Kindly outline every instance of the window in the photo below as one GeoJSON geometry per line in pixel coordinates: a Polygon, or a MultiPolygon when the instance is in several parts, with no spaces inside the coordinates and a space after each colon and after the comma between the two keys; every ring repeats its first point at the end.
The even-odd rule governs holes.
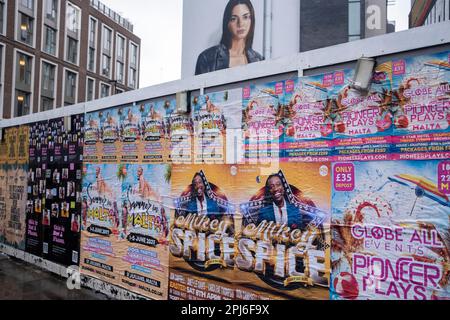
{"type": "Polygon", "coordinates": [[[50,110],[54,108],[55,96],[55,87],[56,67],[55,65],[42,61],[41,78],[41,111],[45,111],[50,110]]]}
{"type": "Polygon", "coordinates": [[[17,62],[16,71],[17,69],[16,78],[16,83],[18,83],[25,87],[31,91],[32,73],[32,58],[24,54],[18,52],[17,57],[17,62]]]}
{"type": "Polygon", "coordinates": [[[361,1],[359,0],[349,0],[348,5],[348,14],[349,16],[348,21],[348,25],[349,41],[352,41],[357,40],[361,38],[361,1]]]}
{"type": "Polygon", "coordinates": [[[77,81],[77,74],[68,70],[67,69],[65,73],[64,88],[64,104],[65,106],[69,105],[74,104],[76,103],[77,81]]]}
{"type": "Polygon", "coordinates": [[[101,84],[100,89],[101,87],[100,94],[100,98],[102,98],[110,96],[110,86],[106,84],[102,83],[101,84]]]}
{"type": "Polygon", "coordinates": [[[43,41],[42,46],[44,52],[51,55],[56,56],[58,55],[58,39],[59,19],[58,12],[59,0],[44,0],[43,23],[43,41]]]}
{"type": "Polygon", "coordinates": [[[122,62],[124,62],[125,54],[125,40],[122,36],[118,35],[117,38],[117,59],[122,62]]]}
{"type": "MultiPolygon", "coordinates": [[[[4,78],[3,72],[4,68],[3,63],[4,59],[3,56],[4,48],[1,44],[0,46],[0,100],[3,104],[3,76],[4,78]]],[[[2,115],[2,111],[3,109],[1,106],[0,108],[0,115],[2,115]]]]}
{"type": "Polygon", "coordinates": [[[58,12],[58,0],[45,0],[44,9],[44,18],[54,22],[56,23],[57,22],[58,12]]]}
{"type": "Polygon", "coordinates": [[[65,60],[73,64],[78,65],[79,61],[80,30],[81,16],[80,9],[68,2],[66,10],[66,26],[65,49],[65,60]]]}
{"type": "Polygon", "coordinates": [[[33,45],[33,29],[34,19],[31,17],[25,14],[20,12],[19,15],[19,28],[17,31],[17,36],[18,40],[27,44],[31,46],[33,45]]]}
{"type": "Polygon", "coordinates": [[[117,81],[122,84],[123,84],[125,80],[124,77],[124,64],[121,62],[117,61],[116,68],[116,73],[117,81]]]}
{"type": "Polygon", "coordinates": [[[89,42],[90,46],[95,48],[96,47],[97,31],[97,22],[95,19],[91,17],[89,21],[89,42]]]}
{"type": "Polygon", "coordinates": [[[88,51],[89,51],[88,56],[88,70],[92,72],[95,72],[95,56],[96,52],[94,48],[89,48],[88,51]]]}
{"type": "Polygon", "coordinates": [[[89,36],[88,57],[88,70],[92,72],[96,72],[96,59],[97,37],[97,20],[91,17],[90,16],[89,23],[89,36]]]}
{"type": "Polygon", "coordinates": [[[108,53],[111,54],[112,42],[112,30],[108,29],[109,28],[105,27],[103,29],[103,51],[108,53]]]}
{"type": "Polygon", "coordinates": [[[43,62],[42,67],[42,86],[43,90],[48,91],[54,91],[55,77],[55,66],[45,62],[43,62]]]}
{"type": "Polygon", "coordinates": [[[86,95],[86,101],[91,101],[95,99],[95,80],[91,78],[87,78],[86,95]]]}
{"type": "Polygon", "coordinates": [[[34,9],[34,0],[20,0],[20,3],[22,7],[32,10],[34,9]]]}
{"type": "Polygon", "coordinates": [[[108,55],[104,54],[103,53],[102,60],[102,75],[106,77],[110,77],[111,72],[110,71],[111,59],[108,55]]]}
{"type": "Polygon", "coordinates": [[[46,111],[53,110],[54,108],[54,99],[50,98],[49,98],[42,96],[41,99],[41,111],[46,111]]]}
{"type": "Polygon", "coordinates": [[[66,60],[74,64],[77,64],[78,56],[78,41],[70,37],[67,37],[67,53],[66,60]]]}
{"type": "Polygon", "coordinates": [[[5,2],[4,0],[0,0],[0,34],[4,34],[5,32],[5,17],[6,9],[5,2]]]}
{"type": "Polygon", "coordinates": [[[130,70],[129,81],[129,86],[133,88],[136,88],[137,72],[136,70],[131,68],[130,70]]]}
{"type": "Polygon", "coordinates": [[[31,110],[32,95],[33,75],[33,57],[25,54],[19,51],[16,51],[15,56],[15,73],[14,90],[15,94],[13,102],[14,108],[14,116],[19,116],[28,115],[31,110]]]}
{"type": "Polygon", "coordinates": [[[28,92],[23,91],[19,90],[16,90],[15,99],[15,112],[14,117],[18,117],[30,114],[30,106],[31,94],[28,92]]]}
{"type": "Polygon", "coordinates": [[[138,47],[136,44],[132,43],[130,45],[130,57],[129,62],[130,60],[129,73],[129,78],[128,83],[129,81],[129,87],[134,88],[134,90],[137,86],[137,75],[138,55],[138,47]]]}
{"type": "Polygon", "coordinates": [[[130,65],[134,67],[138,66],[137,65],[137,62],[138,50],[137,46],[133,44],[131,44],[130,49],[130,65]]]}
{"type": "Polygon", "coordinates": [[[102,67],[101,74],[106,77],[110,78],[111,76],[111,72],[112,64],[111,66],[112,58],[112,30],[108,28],[105,26],[103,26],[102,51],[102,67]]]}
{"type": "Polygon", "coordinates": [[[57,31],[52,28],[48,26],[44,26],[45,30],[44,37],[44,49],[43,51],[47,53],[52,55],[56,55],[57,41],[57,31]]]}
{"type": "Polygon", "coordinates": [[[66,19],[66,27],[68,31],[78,34],[80,29],[80,9],[76,7],[70,3],[67,4],[66,19]]]}

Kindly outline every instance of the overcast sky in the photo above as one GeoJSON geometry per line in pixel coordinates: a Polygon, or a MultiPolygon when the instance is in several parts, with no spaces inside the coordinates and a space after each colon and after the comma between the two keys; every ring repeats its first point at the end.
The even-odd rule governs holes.
{"type": "MultiPolygon", "coordinates": [[[[142,39],[141,51],[140,88],[145,87],[178,79],[181,75],[182,28],[182,14],[183,0],[100,0],[106,5],[132,22],[134,26],[134,32],[142,39]]],[[[397,31],[408,29],[408,16],[410,8],[410,0],[395,0],[396,4],[389,7],[388,20],[396,20],[397,31]]]]}

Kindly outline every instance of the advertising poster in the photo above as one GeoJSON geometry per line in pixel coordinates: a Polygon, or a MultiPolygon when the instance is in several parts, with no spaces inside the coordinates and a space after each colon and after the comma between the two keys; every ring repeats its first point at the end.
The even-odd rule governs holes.
{"type": "Polygon", "coordinates": [[[221,92],[209,93],[205,95],[193,97],[191,103],[193,110],[194,132],[194,163],[197,164],[205,163],[210,164],[223,164],[231,156],[226,154],[227,130],[241,129],[242,123],[241,111],[242,105],[242,89],[235,89],[221,92]]]}
{"type": "Polygon", "coordinates": [[[20,126],[18,129],[17,152],[17,160],[18,164],[28,164],[29,156],[29,138],[30,130],[29,126],[23,125],[25,126],[20,126]]]}
{"type": "Polygon", "coordinates": [[[119,169],[119,165],[115,164],[86,164],[83,169],[82,218],[81,246],[80,263],[82,274],[93,277],[112,284],[120,285],[119,274],[116,269],[119,261],[117,245],[120,231],[121,193],[121,183],[120,178],[123,174],[119,169]]]}
{"type": "Polygon", "coordinates": [[[7,152],[8,154],[7,146],[6,131],[5,129],[1,129],[3,135],[1,140],[0,138],[0,164],[6,164],[7,160],[7,152]]]}
{"type": "Polygon", "coordinates": [[[332,104],[328,97],[328,90],[323,75],[316,76],[304,77],[285,81],[285,88],[283,120],[283,135],[281,149],[282,161],[291,162],[316,162],[331,161],[333,149],[333,125],[332,104]]]}
{"type": "Polygon", "coordinates": [[[5,129],[5,136],[7,148],[6,163],[9,164],[16,164],[18,159],[17,151],[18,131],[18,127],[13,127],[5,129]]]}
{"type": "Polygon", "coordinates": [[[170,213],[170,188],[171,166],[162,164],[156,165],[145,165],[129,164],[120,166],[122,185],[121,189],[122,201],[121,238],[119,255],[121,262],[117,266],[117,270],[120,274],[121,284],[124,288],[155,300],[167,300],[169,269],[169,249],[168,244],[170,213]]]}
{"type": "Polygon", "coordinates": [[[85,117],[83,113],[79,115],[73,115],[71,118],[71,131],[68,132],[68,154],[69,158],[68,159],[69,163],[79,164],[81,169],[81,165],[84,159],[83,157],[85,121],[85,117]]]}
{"type": "Polygon", "coordinates": [[[166,117],[166,127],[168,131],[167,134],[169,138],[168,150],[169,152],[168,161],[175,164],[184,163],[189,164],[193,162],[193,123],[192,119],[190,115],[176,114],[172,114],[166,117]]]}
{"type": "Polygon", "coordinates": [[[354,73],[353,69],[334,73],[334,83],[338,82],[343,85],[332,93],[332,97],[334,106],[333,114],[334,120],[334,127],[335,161],[360,161],[389,160],[393,122],[390,110],[391,104],[391,65],[389,62],[377,66],[369,92],[365,94],[357,90],[352,88],[350,80],[353,79],[354,73]]]}
{"type": "Polygon", "coordinates": [[[117,112],[119,119],[119,137],[121,149],[119,152],[120,156],[120,163],[137,163],[142,152],[141,149],[142,146],[141,141],[141,115],[136,105],[131,105],[127,106],[118,108],[117,112]]]}
{"type": "Polygon", "coordinates": [[[231,166],[223,165],[174,165],[172,169],[172,185],[173,209],[171,213],[169,300],[228,300],[236,298],[233,284],[234,274],[234,249],[235,233],[234,218],[235,208],[232,204],[229,194],[234,186],[233,178],[230,172],[231,166]]]}
{"type": "Polygon", "coordinates": [[[254,85],[243,88],[243,95],[242,126],[245,138],[244,147],[244,158],[246,162],[255,163],[267,163],[279,159],[280,155],[280,147],[283,131],[283,110],[282,106],[284,97],[284,82],[274,82],[263,85],[254,85]]]}
{"type": "Polygon", "coordinates": [[[139,111],[141,115],[142,141],[142,153],[140,159],[141,163],[149,163],[160,164],[168,161],[169,156],[168,149],[168,142],[169,138],[168,133],[168,129],[166,125],[166,119],[169,119],[174,111],[176,102],[173,100],[163,100],[159,99],[146,102],[140,103],[139,107],[139,111]]]}
{"type": "Polygon", "coordinates": [[[176,198],[174,215],[171,220],[172,224],[170,242],[171,266],[169,299],[224,299],[245,300],[306,298],[311,299],[328,299],[330,271],[330,234],[329,229],[331,185],[331,169],[329,164],[311,163],[292,164],[284,164],[279,168],[266,168],[262,171],[260,166],[245,165],[241,166],[174,166],[172,180],[172,196],[176,198]]]}
{"type": "Polygon", "coordinates": [[[236,251],[235,261],[236,273],[236,298],[245,300],[257,298],[327,300],[329,296],[330,263],[331,168],[329,163],[284,163],[278,168],[266,168],[262,171],[260,167],[253,166],[238,167],[236,176],[239,183],[235,186],[236,192],[231,196],[239,202],[241,223],[237,222],[236,251]]]}
{"type": "Polygon", "coordinates": [[[97,113],[89,113],[86,115],[86,119],[84,131],[84,141],[83,156],[84,162],[89,163],[100,163],[100,154],[101,150],[100,149],[102,145],[100,138],[100,123],[99,118],[97,113]]]}
{"type": "Polygon", "coordinates": [[[29,163],[27,191],[26,222],[26,252],[30,253],[37,256],[42,256],[43,248],[43,225],[50,225],[50,219],[45,210],[45,203],[48,192],[46,187],[47,177],[51,177],[51,170],[48,166],[48,121],[44,121],[30,124],[29,155],[29,163]]]}
{"type": "Polygon", "coordinates": [[[120,162],[121,156],[122,146],[119,135],[120,131],[120,117],[118,108],[113,108],[87,114],[87,117],[85,133],[85,161],[89,163],[116,163],[120,162]]]}
{"type": "Polygon", "coordinates": [[[63,118],[50,120],[49,125],[51,132],[51,138],[49,138],[49,151],[48,174],[46,174],[45,199],[45,207],[43,207],[42,231],[43,235],[43,257],[63,265],[79,265],[79,248],[81,221],[81,182],[82,174],[81,153],[83,146],[83,139],[81,129],[83,125],[84,116],[80,115],[71,116],[71,128],[65,128],[63,118]]]}
{"type": "Polygon", "coordinates": [[[447,52],[392,61],[394,83],[392,109],[394,121],[394,159],[408,160],[437,159],[448,159],[450,155],[450,52],[447,52]]]}
{"type": "Polygon", "coordinates": [[[6,218],[7,214],[6,207],[6,201],[8,189],[8,182],[7,167],[4,163],[0,163],[0,243],[4,243],[5,242],[6,230],[6,218]]]}
{"type": "Polygon", "coordinates": [[[5,243],[20,250],[25,250],[26,215],[27,197],[27,165],[16,165],[7,165],[7,180],[6,209],[6,218],[5,243]]]}
{"type": "Polygon", "coordinates": [[[450,161],[404,161],[335,163],[333,170],[334,175],[332,203],[332,236],[332,299],[367,300],[437,300],[450,298],[449,248],[450,244],[449,220],[450,208],[449,195],[450,161]]]}

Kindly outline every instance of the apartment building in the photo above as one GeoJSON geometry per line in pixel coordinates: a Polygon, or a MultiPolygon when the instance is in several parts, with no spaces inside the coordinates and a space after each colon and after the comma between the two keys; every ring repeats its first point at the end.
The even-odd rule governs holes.
{"type": "Polygon", "coordinates": [[[0,103],[0,118],[12,118],[92,100],[139,88],[140,40],[133,32],[133,24],[97,0],[0,0],[0,103]]]}

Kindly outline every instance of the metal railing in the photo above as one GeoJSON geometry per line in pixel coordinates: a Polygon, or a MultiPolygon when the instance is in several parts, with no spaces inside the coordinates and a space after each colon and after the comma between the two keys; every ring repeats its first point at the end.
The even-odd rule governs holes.
{"type": "Polygon", "coordinates": [[[90,0],[90,5],[94,8],[108,17],[129,31],[133,33],[134,27],[132,23],[126,19],[121,16],[117,13],[106,6],[101,2],[97,0],[90,0]]]}

